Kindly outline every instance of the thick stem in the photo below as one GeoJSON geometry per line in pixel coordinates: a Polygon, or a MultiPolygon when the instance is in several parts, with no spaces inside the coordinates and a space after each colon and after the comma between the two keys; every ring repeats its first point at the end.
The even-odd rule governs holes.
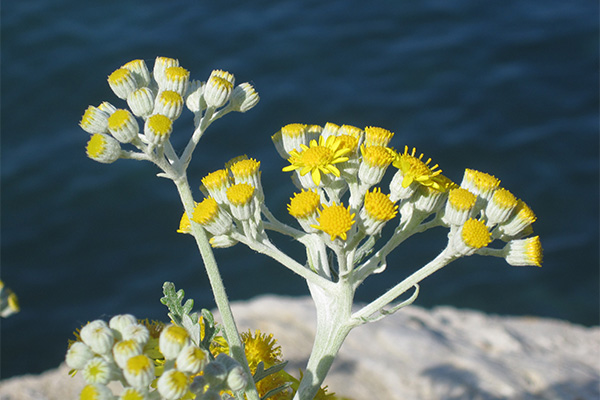
{"type": "MultiPolygon", "coordinates": [[[[205,232],[203,228],[197,224],[192,222],[191,225],[192,233],[195,239],[206,269],[217,307],[221,315],[223,326],[228,344],[230,348],[231,356],[243,366],[250,380],[252,379],[252,374],[249,368],[243,347],[225,289],[213,252],[205,232]]],[[[194,203],[190,188],[185,176],[174,181],[177,188],[186,212],[191,221],[194,209],[194,203]]],[[[249,400],[259,400],[259,396],[253,383],[246,388],[246,394],[249,400]]]]}
{"type": "Polygon", "coordinates": [[[315,303],[317,314],[317,326],[313,348],[305,371],[294,400],[312,400],[321,386],[343,342],[354,325],[349,323],[353,298],[353,291],[347,281],[339,281],[334,292],[324,290],[320,287],[308,282],[310,291],[315,303]]]}

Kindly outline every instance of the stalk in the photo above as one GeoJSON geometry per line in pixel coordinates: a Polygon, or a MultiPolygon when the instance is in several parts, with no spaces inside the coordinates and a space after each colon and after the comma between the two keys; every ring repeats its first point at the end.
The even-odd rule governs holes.
{"type": "Polygon", "coordinates": [[[305,371],[296,394],[293,400],[310,400],[315,397],[325,379],[338,352],[348,334],[355,325],[350,323],[350,318],[353,299],[353,290],[346,280],[341,280],[335,285],[335,294],[309,282],[307,283],[315,303],[317,314],[317,327],[312,351],[305,371]]]}
{"type": "MultiPolygon", "coordinates": [[[[204,263],[217,307],[221,315],[223,326],[228,343],[230,347],[231,356],[244,367],[250,380],[252,379],[252,374],[249,368],[243,347],[226,292],[213,252],[204,229],[192,221],[192,217],[194,208],[194,203],[191,191],[185,175],[174,181],[186,212],[190,220],[192,233],[195,239],[200,253],[204,263]]],[[[259,400],[259,395],[253,382],[246,389],[246,395],[249,400],[259,400]]]]}

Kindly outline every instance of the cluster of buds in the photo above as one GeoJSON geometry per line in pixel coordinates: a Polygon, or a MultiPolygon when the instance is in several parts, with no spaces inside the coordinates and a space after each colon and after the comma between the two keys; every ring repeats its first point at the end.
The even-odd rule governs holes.
{"type": "Polygon", "coordinates": [[[155,161],[154,156],[159,155],[165,150],[170,163],[175,163],[177,157],[172,151],[169,140],[172,130],[173,122],[180,117],[185,105],[194,115],[194,120],[197,128],[186,150],[186,157],[189,158],[193,149],[206,127],[213,121],[231,111],[246,112],[257,104],[259,97],[253,86],[246,82],[236,86],[234,74],[221,70],[214,70],[206,81],[191,80],[189,71],[179,65],[179,60],[165,57],[157,57],[151,74],[144,60],[134,60],[127,63],[109,75],[108,82],[115,95],[127,103],[127,108],[118,108],[108,102],[104,102],[97,106],[89,106],[81,119],[80,127],[92,135],[87,146],[87,155],[98,162],[111,163],[120,158],[148,159],[155,161]],[[122,149],[122,144],[131,144],[142,152],[129,152],[122,149]]]}
{"type": "Polygon", "coordinates": [[[241,365],[226,354],[220,354],[214,361],[209,353],[193,343],[185,328],[175,325],[150,324],[139,322],[133,315],[125,314],[112,317],[108,324],[102,320],[95,320],[82,327],[79,334],[80,340],[71,343],[66,355],[66,363],[74,372],[80,371],[86,383],[80,395],[81,400],[147,400],[156,399],[173,400],[185,398],[208,399],[221,399],[220,393],[224,391],[236,392],[246,387],[249,379],[241,365]],[[123,388],[118,398],[109,387],[110,382],[119,382],[123,388]]]}

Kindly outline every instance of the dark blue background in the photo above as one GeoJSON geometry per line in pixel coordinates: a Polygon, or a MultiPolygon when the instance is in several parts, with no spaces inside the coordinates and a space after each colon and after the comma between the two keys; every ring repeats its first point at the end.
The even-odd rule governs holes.
{"type": "MultiPolygon", "coordinates": [[[[156,168],[147,163],[123,160],[107,166],[86,159],[84,148],[89,136],[77,126],[86,106],[107,100],[121,105],[106,84],[106,77],[123,63],[138,57],[151,64],[156,55],[178,58],[196,79],[205,79],[214,67],[234,72],[238,82],[252,81],[262,100],[250,113],[231,115],[213,124],[197,150],[189,174],[196,187],[202,176],[242,153],[261,160],[267,205],[286,221],[285,207],[294,189],[269,139],[284,124],[295,122],[383,126],[395,132],[393,147],[414,146],[438,163],[449,177],[459,182],[465,167],[492,173],[511,191],[528,203],[539,217],[534,227],[546,250],[543,269],[510,267],[502,260],[474,256],[454,263],[424,282],[417,305],[451,304],[495,313],[555,317],[589,325],[598,323],[598,164],[598,3],[593,1],[479,1],[473,0],[365,1],[123,1],[27,0],[2,3],[1,124],[2,144],[1,278],[19,294],[23,312],[2,321],[2,377],[40,371],[60,364],[72,331],[88,320],[129,311],[139,317],[167,319],[159,300],[163,281],[172,280],[202,307],[213,307],[212,295],[192,238],[175,233],[182,210],[172,183],[155,177],[156,168]]],[[[216,252],[230,296],[237,301],[264,293],[306,295],[305,282],[274,262],[241,246],[216,252]]],[[[445,232],[437,230],[419,236],[397,250],[385,273],[370,280],[358,293],[358,301],[370,300],[436,255],[445,242],[445,232]]],[[[180,147],[191,132],[191,122],[184,117],[175,127],[174,140],[180,147]]]]}

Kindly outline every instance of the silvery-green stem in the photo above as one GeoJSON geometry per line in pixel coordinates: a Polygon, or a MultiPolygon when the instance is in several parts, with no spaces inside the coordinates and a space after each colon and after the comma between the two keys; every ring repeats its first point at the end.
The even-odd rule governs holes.
{"type": "Polygon", "coordinates": [[[350,323],[353,298],[354,293],[350,284],[344,280],[340,280],[332,291],[327,290],[308,282],[309,289],[315,303],[317,314],[317,327],[312,351],[294,400],[306,400],[314,398],[322,384],[343,342],[352,328],[356,325],[350,323]]]}
{"type": "Polygon", "coordinates": [[[455,253],[449,246],[440,253],[437,257],[389,290],[378,298],[352,315],[353,322],[362,323],[367,322],[370,316],[384,309],[384,307],[427,277],[438,270],[442,268],[455,259],[455,253]]]}
{"type": "MultiPolygon", "coordinates": [[[[205,232],[201,226],[191,221],[191,228],[192,233],[195,239],[205,266],[217,307],[221,315],[223,326],[232,357],[242,365],[251,381],[252,374],[249,368],[242,344],[229,302],[213,252],[205,232]]],[[[190,220],[193,214],[194,207],[194,203],[191,191],[186,176],[184,175],[178,179],[174,180],[186,212],[190,220]]],[[[259,396],[254,384],[249,384],[246,390],[246,394],[249,400],[259,400],[259,396]]]]}

